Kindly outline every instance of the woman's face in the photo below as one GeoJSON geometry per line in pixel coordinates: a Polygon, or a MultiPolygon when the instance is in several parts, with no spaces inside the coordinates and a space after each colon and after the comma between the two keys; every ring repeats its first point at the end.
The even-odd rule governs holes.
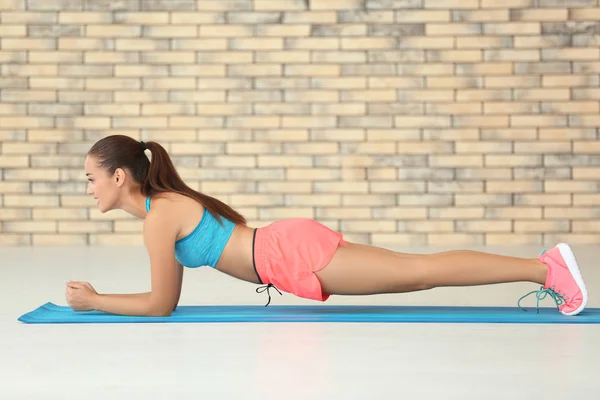
{"type": "Polygon", "coordinates": [[[110,176],[105,169],[99,168],[96,157],[88,156],[85,161],[84,165],[86,176],[88,180],[87,190],[87,194],[92,195],[96,201],[96,205],[102,213],[114,209],[119,195],[119,186],[116,181],[115,176],[110,176]]]}

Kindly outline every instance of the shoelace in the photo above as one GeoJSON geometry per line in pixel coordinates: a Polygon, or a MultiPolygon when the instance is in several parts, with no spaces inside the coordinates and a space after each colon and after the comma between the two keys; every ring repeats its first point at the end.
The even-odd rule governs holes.
{"type": "MultiPolygon", "coordinates": [[[[553,298],[557,306],[557,309],[559,309],[559,306],[569,299],[562,294],[554,290],[554,286],[546,290],[542,285],[539,290],[533,291],[528,293],[520,298],[518,302],[518,305],[522,310],[527,312],[528,310],[520,306],[520,302],[526,297],[530,295],[535,293],[537,298],[536,309],[536,313],[540,314],[539,313],[539,305],[540,301],[544,299],[549,295],[553,298]]],[[[546,251],[545,247],[540,253],[541,256],[546,251]]]]}
{"type": "Polygon", "coordinates": [[[539,290],[530,292],[520,298],[518,302],[518,306],[524,311],[529,311],[520,306],[521,300],[530,295],[535,293],[537,298],[537,302],[536,307],[538,315],[539,313],[539,305],[540,301],[547,297],[548,294],[553,298],[557,305],[557,309],[568,299],[560,293],[555,291],[554,287],[546,289],[542,286],[539,290]]]}
{"type": "Polygon", "coordinates": [[[269,299],[266,305],[264,306],[266,307],[270,304],[271,298],[271,296],[269,290],[272,286],[281,296],[283,294],[271,283],[268,284],[263,286],[261,286],[256,289],[256,293],[261,293],[265,291],[266,290],[269,297],[269,299]]]}

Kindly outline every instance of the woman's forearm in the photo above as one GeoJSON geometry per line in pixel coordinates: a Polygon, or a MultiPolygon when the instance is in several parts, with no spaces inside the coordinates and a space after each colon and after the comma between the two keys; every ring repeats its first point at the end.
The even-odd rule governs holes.
{"type": "Polygon", "coordinates": [[[104,312],[121,315],[142,316],[167,316],[171,313],[153,309],[151,301],[150,292],[146,293],[130,294],[98,294],[95,299],[94,304],[94,309],[104,312]]]}

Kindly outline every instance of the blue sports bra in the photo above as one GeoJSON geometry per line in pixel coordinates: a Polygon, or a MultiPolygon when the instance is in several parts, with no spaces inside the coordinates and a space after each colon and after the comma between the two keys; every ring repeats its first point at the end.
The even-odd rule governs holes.
{"type": "MultiPolygon", "coordinates": [[[[176,241],[175,246],[175,256],[178,262],[182,265],[189,268],[196,268],[202,266],[206,266],[215,267],[235,227],[235,223],[221,216],[222,226],[205,207],[204,212],[201,220],[195,229],[187,236],[176,241]]],[[[150,211],[150,197],[146,197],[146,211],[150,211]]]]}

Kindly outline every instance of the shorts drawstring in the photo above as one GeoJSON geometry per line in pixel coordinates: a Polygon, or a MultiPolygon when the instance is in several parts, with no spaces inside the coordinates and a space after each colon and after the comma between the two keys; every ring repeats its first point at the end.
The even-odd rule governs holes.
{"type": "MultiPolygon", "coordinates": [[[[269,305],[271,300],[271,296],[269,290],[272,286],[281,295],[283,294],[271,283],[268,284],[263,286],[260,286],[256,289],[256,293],[261,293],[265,291],[266,290],[269,297],[269,299],[265,307],[269,305]]],[[[254,255],[254,249],[255,239],[257,231],[257,229],[254,229],[253,235],[252,248],[252,256],[253,266],[259,282],[260,284],[264,284],[263,283],[260,276],[257,271],[256,266],[254,255]]]]}
{"type": "Polygon", "coordinates": [[[266,305],[264,306],[266,307],[270,304],[271,298],[270,292],[269,291],[270,287],[272,287],[281,295],[283,294],[271,283],[268,284],[263,286],[261,286],[256,289],[256,293],[261,293],[265,291],[265,289],[269,297],[269,299],[266,305]]]}

